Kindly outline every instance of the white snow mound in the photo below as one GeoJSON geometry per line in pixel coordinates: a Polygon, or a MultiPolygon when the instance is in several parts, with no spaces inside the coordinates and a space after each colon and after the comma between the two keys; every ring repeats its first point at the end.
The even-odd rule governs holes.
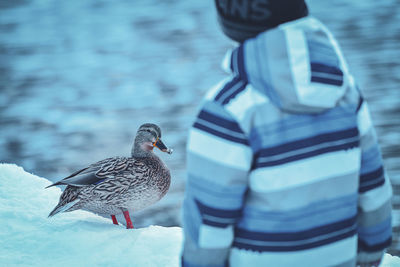
{"type": "MultiPolygon", "coordinates": [[[[47,180],[25,172],[22,168],[11,164],[0,164],[0,266],[138,266],[142,267],[151,266],[159,267],[168,266],[179,266],[179,261],[182,239],[182,232],[180,227],[171,227],[151,226],[147,228],[128,230],[123,225],[117,226],[112,224],[111,220],[83,211],[76,211],[69,213],[62,213],[48,220],[47,216],[57,203],[61,192],[59,188],[54,187],[47,189],[43,189],[51,183],[47,180]]],[[[380,266],[400,266],[400,258],[386,254],[380,266]]]]}
{"type": "Polygon", "coordinates": [[[63,213],[51,218],[47,218],[48,214],[57,204],[61,191],[55,187],[43,189],[51,183],[47,180],[25,172],[21,167],[9,164],[0,164],[0,266],[100,266],[179,266],[179,261],[182,237],[181,227],[169,227],[151,226],[147,228],[128,230],[122,225],[118,226],[112,224],[111,220],[83,211],[76,211],[68,213],[63,213]]]}

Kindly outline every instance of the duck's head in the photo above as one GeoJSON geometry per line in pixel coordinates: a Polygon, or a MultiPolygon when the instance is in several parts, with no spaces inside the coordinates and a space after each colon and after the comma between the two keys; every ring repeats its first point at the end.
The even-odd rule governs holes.
{"type": "Polygon", "coordinates": [[[132,150],[132,157],[147,157],[152,155],[153,148],[156,147],[162,151],[171,154],[173,150],[169,148],[162,142],[161,137],[161,131],[160,127],[151,123],[147,123],[140,126],[137,132],[132,150]]]}

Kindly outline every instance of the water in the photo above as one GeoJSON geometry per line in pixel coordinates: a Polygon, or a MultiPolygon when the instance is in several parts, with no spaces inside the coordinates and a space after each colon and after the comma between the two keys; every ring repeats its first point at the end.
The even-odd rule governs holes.
{"type": "MultiPolygon", "coordinates": [[[[171,190],[161,202],[135,216],[135,225],[139,227],[150,224],[169,226],[180,224],[179,210],[184,188],[186,135],[201,98],[207,89],[225,76],[219,66],[226,49],[231,47],[231,42],[221,33],[216,22],[213,1],[141,0],[89,1],[15,0],[0,2],[0,161],[15,163],[38,175],[55,181],[88,164],[110,156],[129,155],[135,132],[141,123],[156,122],[162,127],[164,142],[175,150],[173,155],[160,155],[171,169],[173,178],[171,190]]],[[[393,182],[395,194],[394,207],[400,211],[400,92],[398,88],[400,80],[400,6],[396,0],[378,1],[313,1],[308,1],[311,12],[328,26],[336,36],[369,104],[382,149],[386,169],[393,182]]],[[[391,253],[399,253],[397,236],[391,253]]],[[[396,218],[395,231],[400,231],[400,227],[396,218]]]]}

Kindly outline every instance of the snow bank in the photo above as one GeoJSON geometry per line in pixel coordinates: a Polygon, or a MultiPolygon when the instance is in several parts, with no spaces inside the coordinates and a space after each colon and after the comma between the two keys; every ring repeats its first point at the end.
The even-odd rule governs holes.
{"type": "Polygon", "coordinates": [[[379,266],[386,267],[399,267],[400,265],[400,258],[396,256],[393,256],[389,254],[385,254],[384,258],[383,259],[382,264],[379,266]]]}
{"type": "MultiPolygon", "coordinates": [[[[157,226],[151,226],[147,228],[128,230],[123,226],[112,225],[111,221],[87,212],[81,211],[60,214],[48,220],[47,215],[57,203],[60,193],[60,188],[43,189],[51,183],[44,179],[25,172],[21,167],[9,164],[0,164],[0,266],[13,266],[18,265],[33,266],[144,266],[178,266],[182,239],[182,233],[179,227],[168,228],[157,226]]],[[[400,266],[400,258],[386,254],[384,258],[382,266],[400,266]]]]}
{"type": "Polygon", "coordinates": [[[48,214],[57,203],[60,193],[60,188],[43,189],[51,183],[44,179],[25,172],[22,168],[8,164],[0,164],[0,266],[12,266],[16,265],[33,266],[169,266],[178,266],[181,246],[182,235],[180,227],[167,228],[158,226],[151,226],[147,228],[128,230],[123,226],[116,226],[109,220],[84,211],[76,211],[69,213],[60,214],[50,219],[46,218],[48,214]]]}

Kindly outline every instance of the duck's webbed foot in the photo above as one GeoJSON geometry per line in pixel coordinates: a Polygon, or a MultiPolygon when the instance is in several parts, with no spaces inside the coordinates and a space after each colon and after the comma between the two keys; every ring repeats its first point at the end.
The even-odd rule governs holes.
{"type": "Polygon", "coordinates": [[[127,229],[132,229],[134,228],[130,217],[129,212],[128,210],[124,210],[123,208],[123,214],[125,218],[126,222],[126,225],[127,229]]]}

